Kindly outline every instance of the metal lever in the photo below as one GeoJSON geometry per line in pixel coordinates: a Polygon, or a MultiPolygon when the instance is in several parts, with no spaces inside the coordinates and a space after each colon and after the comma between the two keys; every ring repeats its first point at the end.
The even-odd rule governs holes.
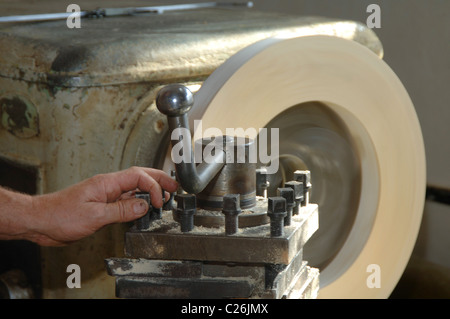
{"type": "MultiPolygon", "coordinates": [[[[183,150],[189,150],[190,154],[190,162],[182,161],[176,164],[176,172],[181,185],[184,190],[189,193],[194,194],[201,192],[223,167],[226,160],[224,151],[219,151],[215,153],[212,159],[209,163],[204,162],[196,166],[194,157],[187,113],[191,108],[194,101],[192,92],[184,86],[177,84],[171,84],[161,89],[158,93],[156,100],[156,105],[159,111],[167,116],[171,136],[175,129],[182,128],[186,129],[186,141],[183,141],[183,150]]],[[[172,140],[172,146],[177,144],[180,140],[172,140]]]]}

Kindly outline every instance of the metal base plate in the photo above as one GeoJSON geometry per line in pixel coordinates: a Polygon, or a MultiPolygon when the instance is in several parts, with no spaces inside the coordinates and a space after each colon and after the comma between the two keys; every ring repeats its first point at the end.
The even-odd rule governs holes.
{"type": "Polygon", "coordinates": [[[214,228],[196,227],[188,233],[181,233],[179,224],[172,219],[171,214],[163,213],[162,219],[156,221],[146,230],[138,230],[133,226],[125,236],[125,255],[132,258],[142,258],[168,260],[196,260],[220,262],[253,263],[289,264],[306,242],[318,228],[318,206],[314,203],[301,208],[299,214],[292,217],[291,226],[284,226],[284,235],[279,237],[270,237],[270,225],[262,225],[254,227],[240,229],[235,235],[225,235],[224,228],[214,228]]]}
{"type": "Polygon", "coordinates": [[[116,296],[122,298],[187,298],[191,299],[200,298],[216,299],[221,298],[262,298],[266,299],[309,298],[316,298],[319,290],[319,270],[308,266],[306,261],[302,260],[303,254],[301,250],[289,265],[258,264],[260,265],[206,263],[197,261],[174,261],[139,259],[115,258],[107,259],[106,264],[109,274],[116,277],[116,296]]]}

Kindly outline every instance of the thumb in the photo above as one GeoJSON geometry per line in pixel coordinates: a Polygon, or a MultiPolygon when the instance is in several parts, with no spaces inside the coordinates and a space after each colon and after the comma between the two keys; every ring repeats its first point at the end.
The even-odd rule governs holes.
{"type": "Polygon", "coordinates": [[[133,199],[120,200],[115,202],[106,204],[105,209],[105,214],[107,219],[107,223],[118,223],[132,221],[138,218],[143,216],[148,210],[148,205],[146,201],[142,199],[133,198],[133,199]]]}

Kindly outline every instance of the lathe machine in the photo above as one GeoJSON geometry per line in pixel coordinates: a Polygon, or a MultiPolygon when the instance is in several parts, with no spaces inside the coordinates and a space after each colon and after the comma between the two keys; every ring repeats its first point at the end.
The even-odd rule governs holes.
{"type": "MultiPolygon", "coordinates": [[[[240,6],[215,7],[130,15],[81,18],[81,28],[69,28],[65,20],[1,23],[0,28],[0,170],[0,184],[31,194],[51,193],[99,173],[116,171],[136,165],[162,169],[179,181],[180,188],[160,211],[151,207],[147,215],[133,223],[107,226],[94,235],[66,247],[54,248],[6,242],[14,253],[5,256],[2,271],[8,271],[6,261],[21,260],[10,264],[24,273],[36,298],[307,298],[388,297],[400,277],[415,243],[422,212],[425,183],[423,142],[413,106],[401,82],[383,61],[383,47],[375,33],[362,23],[317,17],[303,17],[261,12],[240,6]],[[217,146],[210,162],[175,162],[171,152],[180,140],[171,135],[179,127],[190,133],[184,140],[183,158],[195,157],[195,151],[217,146]],[[269,161],[248,161],[253,145],[263,141],[258,129],[276,129],[278,139],[265,139],[269,149],[279,153],[269,161]],[[66,284],[68,264],[81,266],[81,288],[70,289],[66,284]],[[226,132],[227,128],[257,129],[253,136],[205,135],[210,127],[226,132]],[[380,285],[370,285],[371,264],[381,268],[380,285]],[[279,164],[276,171],[267,171],[274,161],[279,164]],[[240,152],[245,161],[233,157],[240,152]]],[[[135,194],[151,202],[148,193],[135,194]]]]}

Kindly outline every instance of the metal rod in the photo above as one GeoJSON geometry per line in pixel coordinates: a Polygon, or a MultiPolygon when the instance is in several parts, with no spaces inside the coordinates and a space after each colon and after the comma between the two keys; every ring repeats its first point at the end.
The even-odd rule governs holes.
{"type": "MultiPolygon", "coordinates": [[[[70,16],[74,14],[74,12],[67,12],[65,13],[52,13],[40,14],[24,15],[8,16],[0,17],[0,22],[25,22],[38,21],[55,20],[59,20],[66,19],[70,16]]],[[[80,17],[84,17],[88,15],[89,11],[81,11],[80,13],[80,17]]]]}
{"type": "Polygon", "coordinates": [[[159,91],[156,98],[156,106],[161,113],[167,116],[171,139],[173,132],[183,129],[186,134],[181,140],[172,139],[172,146],[176,147],[178,143],[182,142],[183,146],[182,153],[183,159],[175,163],[177,176],[183,189],[187,192],[193,194],[197,194],[201,192],[225,165],[226,157],[224,150],[216,151],[210,160],[196,165],[192,145],[191,136],[187,112],[189,111],[194,102],[192,93],[187,87],[177,84],[172,84],[166,86],[159,91]]]}
{"type": "MultiPolygon", "coordinates": [[[[99,16],[112,16],[131,15],[141,13],[152,13],[161,14],[166,11],[185,10],[190,10],[217,7],[246,7],[250,8],[253,7],[253,2],[219,3],[221,2],[207,2],[205,3],[199,3],[158,6],[142,7],[112,8],[98,9],[90,11],[80,11],[80,17],[99,16]]],[[[24,15],[6,16],[0,17],[0,22],[30,22],[35,21],[58,20],[66,19],[74,14],[76,12],[64,12],[62,13],[52,13],[38,14],[24,15]]]]}
{"type": "MultiPolygon", "coordinates": [[[[208,184],[218,173],[223,167],[226,160],[225,154],[222,150],[215,153],[208,162],[203,162],[197,165],[196,165],[192,148],[191,137],[189,133],[189,137],[184,142],[184,148],[191,154],[187,155],[191,158],[187,161],[182,161],[176,164],[176,171],[182,187],[186,191],[189,193],[196,194],[202,191],[208,184]]],[[[175,117],[168,117],[169,131],[171,132],[178,128],[187,128],[187,132],[190,132],[189,127],[189,122],[186,114],[175,117]]],[[[172,145],[174,146],[180,141],[172,140],[172,145]]]]}

